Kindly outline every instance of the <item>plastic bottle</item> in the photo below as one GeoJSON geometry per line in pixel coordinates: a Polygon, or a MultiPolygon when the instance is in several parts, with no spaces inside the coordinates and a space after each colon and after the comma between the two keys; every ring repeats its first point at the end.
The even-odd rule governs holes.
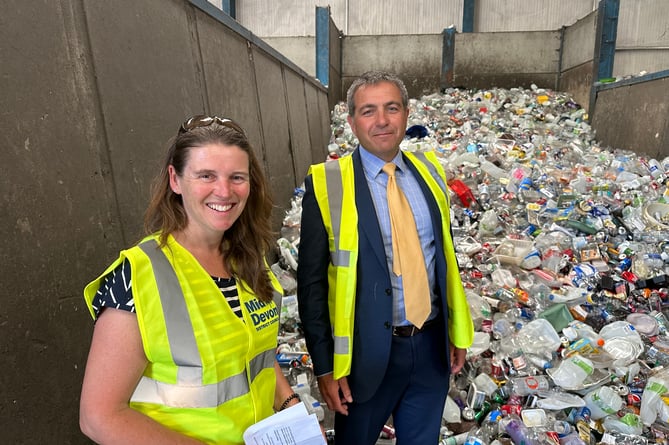
{"type": "Polygon", "coordinates": [[[447,423],[461,423],[461,412],[459,407],[455,401],[448,395],[446,400],[442,414],[442,419],[447,423]]]}
{"type": "Polygon", "coordinates": [[[462,433],[460,434],[447,437],[441,439],[438,445],[463,445],[467,439],[468,433],[462,433]]]}
{"type": "Polygon", "coordinates": [[[561,390],[538,391],[537,394],[540,398],[536,403],[536,407],[547,410],[552,410],[556,411],[574,407],[581,407],[586,405],[585,401],[578,395],[563,391],[561,390]]]}
{"type": "Polygon", "coordinates": [[[482,170],[496,180],[500,181],[499,180],[508,176],[508,173],[503,169],[497,166],[491,162],[483,158],[483,156],[480,156],[480,166],[482,170]]]}
{"type": "Polygon", "coordinates": [[[468,356],[476,356],[484,352],[489,349],[490,345],[490,335],[485,332],[476,331],[478,332],[474,332],[474,336],[472,345],[468,349],[468,356]]]}
{"type": "Polygon", "coordinates": [[[501,417],[501,411],[497,410],[493,410],[484,419],[479,427],[475,427],[470,430],[464,443],[466,445],[485,445],[490,444],[493,439],[497,436],[498,422],[501,417]]]}
{"type": "Polygon", "coordinates": [[[519,372],[523,372],[528,366],[527,359],[520,344],[516,335],[509,336],[511,337],[503,338],[500,342],[500,348],[505,355],[510,358],[514,369],[519,372]]]}
{"type": "Polygon", "coordinates": [[[490,442],[490,437],[485,429],[481,427],[474,427],[469,431],[463,445],[488,445],[490,442]]]}
{"type": "Polygon", "coordinates": [[[574,320],[569,324],[568,328],[563,329],[563,334],[567,336],[570,340],[574,340],[578,338],[588,339],[592,344],[597,346],[601,348],[605,344],[605,340],[590,326],[583,322],[578,320],[574,320]],[[575,332],[576,338],[571,337],[571,332],[575,332]],[[570,329],[566,332],[565,331],[566,329],[570,329]]]}
{"type": "Polygon", "coordinates": [[[533,445],[537,443],[529,430],[518,416],[512,414],[504,424],[504,429],[515,445],[533,445]]]}
{"type": "Polygon", "coordinates": [[[309,414],[315,414],[319,422],[323,421],[324,417],[324,409],[318,400],[309,394],[305,392],[304,394],[300,394],[300,398],[304,404],[309,414]]]}
{"type": "Polygon", "coordinates": [[[513,378],[509,381],[512,393],[520,396],[524,396],[537,393],[541,391],[546,391],[550,389],[550,383],[547,377],[543,375],[535,375],[537,376],[517,377],[513,378]]]}
{"type": "Polygon", "coordinates": [[[512,336],[515,332],[514,326],[508,318],[504,317],[501,317],[494,321],[492,328],[492,332],[494,339],[498,340],[512,336]]]}
{"type": "Polygon", "coordinates": [[[480,373],[473,381],[478,389],[484,392],[488,396],[486,397],[491,397],[494,392],[498,389],[498,385],[488,374],[484,373],[480,373]]]}
{"type": "Polygon", "coordinates": [[[476,293],[470,290],[466,290],[466,296],[474,325],[476,331],[480,331],[484,322],[491,319],[492,315],[490,304],[486,300],[476,293]]]}
{"type": "Polygon", "coordinates": [[[557,351],[561,344],[560,337],[555,329],[548,320],[542,318],[538,318],[529,322],[518,332],[517,336],[521,347],[526,353],[541,354],[547,351],[557,351]]]}
{"type": "Polygon", "coordinates": [[[588,444],[587,444],[581,439],[576,431],[574,431],[563,437],[560,437],[559,440],[560,445],[590,445],[588,444]]]}

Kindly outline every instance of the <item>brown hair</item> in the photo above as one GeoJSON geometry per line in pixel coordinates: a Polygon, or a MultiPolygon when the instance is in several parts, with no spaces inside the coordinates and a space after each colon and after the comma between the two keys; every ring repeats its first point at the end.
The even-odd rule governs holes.
{"type": "Polygon", "coordinates": [[[409,101],[408,97],[408,93],[404,83],[401,79],[392,73],[381,71],[369,71],[364,73],[354,80],[347,92],[347,100],[348,112],[350,116],[354,116],[356,107],[354,98],[355,94],[359,88],[370,85],[375,85],[382,82],[388,82],[394,84],[399,89],[403,106],[406,110],[409,101]]]}
{"type": "Polygon", "coordinates": [[[238,147],[247,153],[249,159],[250,193],[245,207],[238,219],[224,234],[221,244],[224,265],[236,279],[245,282],[262,302],[269,302],[272,298],[273,290],[266,266],[265,257],[274,241],[271,226],[271,213],[273,205],[267,180],[261,167],[245,134],[227,126],[213,123],[209,125],[195,128],[188,131],[181,131],[171,140],[165,160],[159,173],[154,180],[149,204],[144,217],[144,229],[147,234],[160,233],[160,245],[165,246],[169,234],[185,228],[188,222],[181,195],[174,193],[170,186],[168,168],[171,164],[178,175],[182,175],[192,148],[214,143],[238,147]]]}

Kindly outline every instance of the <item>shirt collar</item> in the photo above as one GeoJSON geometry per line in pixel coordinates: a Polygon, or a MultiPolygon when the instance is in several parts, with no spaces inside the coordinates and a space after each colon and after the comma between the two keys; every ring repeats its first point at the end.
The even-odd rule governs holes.
{"type": "MultiPolygon", "coordinates": [[[[361,145],[359,145],[359,149],[363,168],[369,177],[376,178],[382,171],[382,169],[386,162],[367,150],[361,145]]],[[[401,148],[395,157],[391,161],[396,165],[398,170],[402,172],[405,172],[407,168],[402,153],[401,148]]]]}

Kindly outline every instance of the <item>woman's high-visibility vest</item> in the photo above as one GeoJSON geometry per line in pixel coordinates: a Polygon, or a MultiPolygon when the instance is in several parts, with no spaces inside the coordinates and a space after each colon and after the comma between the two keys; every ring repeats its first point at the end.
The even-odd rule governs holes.
{"type": "MultiPolygon", "coordinates": [[[[333,327],[334,337],[334,379],[350,375],[356,286],[357,279],[356,275],[358,255],[358,215],[355,203],[355,181],[352,155],[337,160],[314,165],[309,169],[313,182],[314,192],[329,238],[329,247],[331,258],[328,270],[329,292],[328,299],[330,321],[333,327]]],[[[449,192],[446,188],[446,175],[433,152],[417,153],[403,152],[407,159],[418,171],[421,177],[427,184],[438,205],[441,216],[441,229],[447,269],[446,278],[450,341],[458,348],[468,348],[473,340],[473,324],[461,279],[450,230],[449,192]]]]}
{"type": "MultiPolygon", "coordinates": [[[[130,262],[133,295],[144,351],[149,362],[141,379],[130,400],[130,406],[171,429],[211,444],[243,444],[242,434],[247,427],[272,414],[276,380],[274,367],[279,323],[279,310],[274,302],[265,303],[258,300],[244,283],[236,283],[244,320],[234,314],[215,282],[189,252],[169,236],[166,246],[159,248],[158,235],[152,235],[134,247],[121,252],[120,257],[98,278],[85,287],[84,295],[91,313],[95,317],[91,303],[105,276],[126,259],[130,262]]],[[[281,296],[281,286],[269,270],[277,299],[281,296]]]]}

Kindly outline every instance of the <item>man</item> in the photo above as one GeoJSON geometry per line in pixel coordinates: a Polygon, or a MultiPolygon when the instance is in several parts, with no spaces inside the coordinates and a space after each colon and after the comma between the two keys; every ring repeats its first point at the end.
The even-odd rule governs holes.
{"type": "Polygon", "coordinates": [[[351,156],[311,167],[305,182],[297,278],[299,312],[321,393],[328,407],[335,412],[335,441],[338,445],[375,444],[385,422],[392,414],[398,445],[433,445],[438,442],[443,408],[448,390],[449,374],[460,372],[473,337],[473,325],[460,277],[451,235],[445,174],[433,153],[415,154],[400,152],[399,145],[405,134],[409,112],[407,90],[400,79],[388,73],[369,72],[354,81],[348,92],[349,123],[360,144],[351,156]],[[427,272],[424,321],[409,323],[405,306],[405,275],[393,272],[393,236],[386,188],[389,176],[383,169],[388,162],[396,165],[396,181],[409,201],[422,252],[410,261],[423,263],[427,272]]]}

